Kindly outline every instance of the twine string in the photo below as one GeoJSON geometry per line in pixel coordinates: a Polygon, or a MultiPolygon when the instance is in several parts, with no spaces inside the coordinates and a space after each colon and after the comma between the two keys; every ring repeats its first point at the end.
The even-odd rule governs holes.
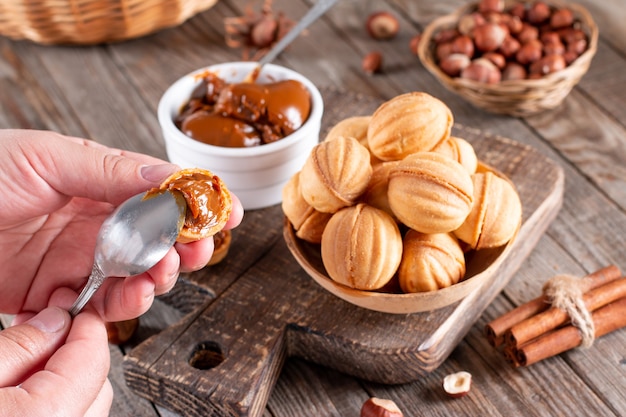
{"type": "Polygon", "coordinates": [[[558,308],[566,312],[570,318],[571,324],[578,329],[581,336],[581,347],[587,348],[593,345],[595,334],[595,329],[591,313],[586,307],[583,298],[583,291],[580,285],[582,281],[580,278],[569,275],[556,275],[550,279],[544,284],[543,293],[553,307],[558,308]]]}

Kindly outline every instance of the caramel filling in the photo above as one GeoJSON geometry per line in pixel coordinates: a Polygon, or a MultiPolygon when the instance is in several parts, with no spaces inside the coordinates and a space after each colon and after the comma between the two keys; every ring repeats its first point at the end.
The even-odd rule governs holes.
{"type": "Polygon", "coordinates": [[[219,182],[215,176],[210,176],[200,173],[194,173],[192,174],[187,174],[168,183],[167,189],[180,192],[185,198],[187,205],[186,217],[184,227],[194,233],[201,234],[216,225],[219,221],[218,216],[223,207],[224,203],[222,200],[219,182]]]}
{"type": "Polygon", "coordinates": [[[303,84],[295,80],[285,80],[263,84],[246,82],[229,84],[215,74],[206,73],[175,121],[181,131],[195,140],[216,146],[229,147],[245,147],[256,146],[277,141],[292,133],[302,126],[309,116],[311,109],[311,95],[303,84]]]}

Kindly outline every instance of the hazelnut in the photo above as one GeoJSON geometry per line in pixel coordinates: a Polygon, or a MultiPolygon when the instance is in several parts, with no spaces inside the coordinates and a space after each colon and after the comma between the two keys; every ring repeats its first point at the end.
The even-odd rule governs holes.
{"type": "Polygon", "coordinates": [[[445,376],[443,382],[443,389],[450,397],[454,398],[458,398],[466,395],[469,393],[471,386],[472,375],[465,371],[461,371],[445,376]]]}
{"type": "Polygon", "coordinates": [[[495,52],[486,52],[482,57],[489,60],[490,61],[497,67],[501,70],[503,69],[506,63],[506,58],[502,54],[495,52]]]}
{"type": "Polygon", "coordinates": [[[398,407],[392,400],[376,398],[377,397],[372,397],[363,403],[360,413],[360,417],[403,417],[403,413],[398,407]]]}
{"type": "Polygon", "coordinates": [[[454,28],[450,28],[448,29],[444,29],[436,33],[433,37],[434,42],[437,44],[453,41],[452,40],[459,35],[458,29],[454,28]]]}
{"type": "Polygon", "coordinates": [[[526,17],[526,8],[525,4],[520,2],[516,2],[516,3],[512,5],[508,12],[511,15],[520,19],[520,20],[524,20],[526,17]]]}
{"type": "Polygon", "coordinates": [[[508,34],[508,31],[501,25],[494,23],[486,23],[486,24],[476,27],[473,32],[473,36],[476,48],[484,52],[494,51],[498,49],[501,45],[508,34]]]}
{"type": "Polygon", "coordinates": [[[564,69],[566,66],[566,62],[564,57],[560,54],[550,54],[552,55],[547,55],[537,61],[533,62],[530,67],[530,73],[535,74],[539,74],[546,75],[564,69]]]}
{"type": "Polygon", "coordinates": [[[516,35],[520,33],[524,26],[524,24],[520,18],[519,17],[510,15],[510,17],[507,22],[508,29],[510,34],[516,35]]]}
{"type": "Polygon", "coordinates": [[[586,34],[581,30],[579,29],[569,28],[558,30],[558,33],[564,43],[568,44],[578,40],[586,40],[586,34]]]}
{"type": "Polygon", "coordinates": [[[138,327],[139,321],[138,317],[133,319],[116,322],[106,322],[105,326],[107,331],[108,341],[109,343],[119,345],[125,343],[131,339],[135,332],[138,327]]]}
{"type": "Polygon", "coordinates": [[[411,52],[415,55],[419,55],[419,44],[421,40],[422,34],[416,34],[410,39],[409,44],[409,48],[411,52]]]}
{"type": "Polygon", "coordinates": [[[563,44],[557,36],[556,41],[554,41],[544,42],[543,49],[544,54],[547,55],[556,54],[560,55],[564,54],[566,50],[564,45],[563,44]]]}
{"type": "Polygon", "coordinates": [[[580,55],[587,50],[587,43],[586,39],[578,39],[572,41],[567,44],[566,50],[570,52],[577,53],[575,54],[580,55]]]}
{"type": "Polygon", "coordinates": [[[504,57],[508,58],[514,56],[517,52],[521,46],[520,42],[515,38],[511,36],[507,36],[498,50],[504,57]]]}
{"type": "Polygon", "coordinates": [[[532,40],[522,44],[520,48],[516,54],[516,58],[517,62],[523,65],[529,64],[538,60],[542,57],[543,51],[543,47],[542,43],[538,40],[532,40]]]}
{"type": "Polygon", "coordinates": [[[503,68],[502,74],[501,81],[511,81],[522,80],[527,77],[527,73],[526,68],[522,65],[518,63],[514,62],[508,62],[504,69],[503,68]]]}
{"type": "Polygon", "coordinates": [[[492,62],[485,58],[476,58],[466,68],[462,70],[461,75],[462,78],[469,79],[478,82],[490,84],[497,84],[501,79],[501,74],[499,69],[492,62]]]}
{"type": "Polygon", "coordinates": [[[527,11],[526,17],[529,22],[533,24],[538,25],[544,22],[549,19],[551,15],[551,11],[549,6],[545,2],[539,1],[535,1],[530,7],[527,11]]]}
{"type": "Polygon", "coordinates": [[[254,46],[260,48],[268,47],[270,45],[276,40],[276,34],[278,30],[278,21],[269,15],[266,15],[257,23],[253,26],[250,35],[251,40],[254,46]]]}
{"type": "Polygon", "coordinates": [[[506,25],[510,16],[510,15],[504,13],[496,12],[485,12],[484,15],[486,22],[506,25]]]}
{"type": "Polygon", "coordinates": [[[373,51],[368,54],[363,58],[362,63],[362,67],[363,71],[370,75],[380,72],[382,68],[383,59],[381,53],[377,51],[373,51]]]}
{"type": "Polygon", "coordinates": [[[396,221],[384,211],[359,202],[359,204],[341,209],[330,218],[322,234],[321,247],[321,258],[330,278],[342,285],[361,290],[376,290],[386,285],[392,278],[396,272],[402,256],[402,238],[396,221]]]}
{"type": "Polygon", "coordinates": [[[467,14],[460,17],[457,27],[460,33],[464,35],[471,35],[475,27],[479,26],[487,22],[484,17],[481,13],[474,12],[474,13],[467,14]]]}
{"type": "Polygon", "coordinates": [[[538,28],[527,23],[524,23],[521,31],[517,34],[517,38],[520,43],[525,43],[531,40],[539,39],[539,32],[538,28]]]}
{"type": "Polygon", "coordinates": [[[555,29],[557,29],[571,26],[574,21],[574,16],[571,10],[566,8],[562,8],[557,10],[551,15],[550,20],[550,26],[555,29]]]}
{"type": "Polygon", "coordinates": [[[452,54],[460,53],[465,55],[471,58],[474,53],[474,44],[471,38],[467,35],[461,35],[457,37],[452,41],[452,48],[451,50],[452,54]]]}
{"type": "Polygon", "coordinates": [[[579,55],[577,53],[570,51],[565,51],[563,55],[567,65],[569,65],[577,59],[579,55]]]}
{"type": "Polygon", "coordinates": [[[481,0],[478,5],[478,9],[480,13],[497,12],[502,12],[504,9],[504,0],[481,0]]]}
{"type": "Polygon", "coordinates": [[[437,61],[441,61],[446,58],[446,57],[452,53],[452,42],[450,41],[448,42],[440,43],[436,45],[435,50],[435,55],[437,59],[437,61]]]}
{"type": "Polygon", "coordinates": [[[448,75],[452,77],[456,77],[460,75],[461,71],[467,67],[471,63],[471,59],[467,55],[459,53],[455,53],[448,56],[439,63],[441,70],[448,75]]]}
{"type": "Polygon", "coordinates": [[[371,14],[366,21],[366,30],[373,39],[380,40],[388,40],[394,38],[397,34],[399,30],[399,21],[394,15],[386,11],[379,11],[371,14]]]}

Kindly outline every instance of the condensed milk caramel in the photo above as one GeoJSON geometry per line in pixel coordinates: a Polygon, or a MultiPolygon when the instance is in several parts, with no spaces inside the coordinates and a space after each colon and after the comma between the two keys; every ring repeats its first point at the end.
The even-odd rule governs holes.
{"type": "Polygon", "coordinates": [[[229,147],[246,147],[257,146],[277,141],[294,132],[305,123],[311,111],[311,95],[303,84],[295,80],[284,80],[268,83],[246,82],[228,84],[215,74],[207,71],[202,77],[202,81],[194,91],[189,101],[175,120],[177,127],[188,136],[201,142],[216,146],[229,147]]]}

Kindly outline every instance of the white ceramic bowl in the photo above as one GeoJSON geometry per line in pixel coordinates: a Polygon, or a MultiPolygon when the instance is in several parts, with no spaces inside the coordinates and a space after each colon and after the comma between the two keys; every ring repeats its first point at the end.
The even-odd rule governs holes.
{"type": "Polygon", "coordinates": [[[200,75],[210,70],[229,83],[240,82],[257,66],[256,62],[231,62],[211,66],[197,70],[182,77],[166,90],[158,105],[158,119],[162,129],[169,161],[185,168],[202,168],[207,169],[221,177],[228,187],[241,201],[244,209],[259,209],[280,203],[282,199],[282,189],[291,176],[300,170],[313,147],[318,144],[323,110],[323,101],[319,91],[312,82],[297,72],[278,65],[268,64],[264,66],[257,82],[272,82],[288,79],[294,79],[304,84],[311,93],[312,105],[310,115],[304,124],[292,134],[276,142],[248,148],[237,148],[213,146],[195,140],[182,133],[174,124],[174,118],[189,99],[193,90],[200,82],[200,75]]]}

